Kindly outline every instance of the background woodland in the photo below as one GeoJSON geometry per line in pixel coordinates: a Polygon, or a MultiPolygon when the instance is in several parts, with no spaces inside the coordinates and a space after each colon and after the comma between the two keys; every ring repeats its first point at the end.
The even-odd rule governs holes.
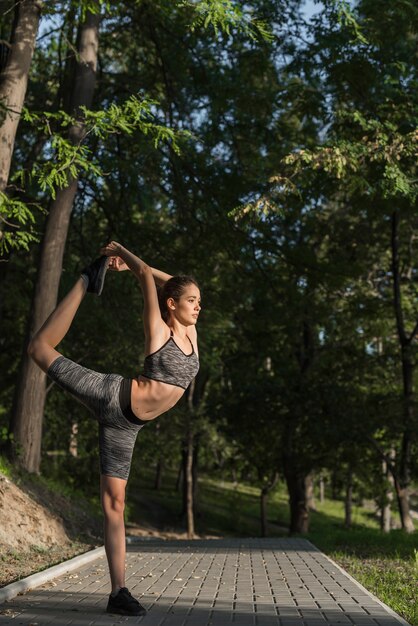
{"type": "MultiPolygon", "coordinates": [[[[418,6],[412,1],[360,0],[353,4],[324,0],[308,20],[301,0],[254,0],[242,6],[228,0],[101,2],[22,1],[1,3],[0,142],[0,247],[0,440],[2,452],[29,472],[47,474],[94,494],[98,488],[97,431],[86,410],[52,384],[26,356],[27,340],[107,239],[118,240],[148,263],[167,272],[193,274],[201,285],[203,310],[198,323],[201,369],[180,406],[140,431],[132,473],[153,467],[157,488],[167,472],[176,472],[183,492],[185,522],[192,536],[199,497],[197,477],[204,475],[248,482],[259,490],[262,529],[265,533],[268,495],[279,480],[287,485],[291,532],[307,532],[313,485],[327,485],[334,497],[345,498],[346,525],[350,527],[353,502],[366,498],[375,502],[384,531],[392,529],[396,515],[406,533],[414,530],[412,510],[417,504],[417,367],[418,304],[417,121],[418,6]]],[[[67,356],[95,370],[138,376],[143,359],[142,304],[139,286],[128,272],[108,275],[102,298],[86,297],[71,331],[59,348],[67,356]]]]}

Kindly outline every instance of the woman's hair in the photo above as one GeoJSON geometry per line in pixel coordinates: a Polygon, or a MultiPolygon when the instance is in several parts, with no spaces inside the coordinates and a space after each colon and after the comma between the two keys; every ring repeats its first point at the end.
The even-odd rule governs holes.
{"type": "Polygon", "coordinates": [[[167,300],[172,297],[174,301],[178,302],[186,287],[191,284],[200,287],[193,277],[186,275],[179,275],[171,278],[161,287],[158,289],[158,293],[161,315],[164,321],[167,322],[169,318],[169,311],[167,305],[167,300]]]}

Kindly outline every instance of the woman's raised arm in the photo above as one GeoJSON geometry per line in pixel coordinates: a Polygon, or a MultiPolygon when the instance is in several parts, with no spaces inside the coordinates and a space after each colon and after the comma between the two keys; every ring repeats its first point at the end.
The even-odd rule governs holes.
{"type": "Polygon", "coordinates": [[[156,287],[156,281],[153,274],[154,270],[141,259],[135,255],[119,243],[112,241],[101,249],[101,254],[111,257],[119,257],[139,280],[144,298],[144,329],[148,338],[157,333],[163,328],[164,324],[161,315],[156,287]]]}

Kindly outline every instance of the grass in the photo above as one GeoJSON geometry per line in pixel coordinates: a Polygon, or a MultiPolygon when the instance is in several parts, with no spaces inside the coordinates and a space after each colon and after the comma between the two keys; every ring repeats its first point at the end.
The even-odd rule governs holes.
{"type": "MultiPolygon", "coordinates": [[[[408,535],[400,530],[395,530],[388,534],[381,533],[374,511],[358,505],[353,508],[353,525],[350,530],[344,529],[344,506],[342,502],[326,499],[324,503],[317,503],[317,511],[311,512],[310,531],[305,537],[345,569],[372,593],[398,613],[413,626],[418,626],[418,604],[416,598],[418,578],[418,541],[416,535],[408,535]]],[[[260,536],[259,505],[259,489],[206,476],[199,478],[196,519],[196,530],[199,534],[223,536],[260,536]]],[[[131,494],[140,493],[142,497],[131,505],[131,518],[156,525],[163,529],[179,528],[183,522],[180,515],[181,503],[181,494],[175,490],[175,477],[167,472],[164,477],[163,488],[158,491],[151,488],[154,476],[151,469],[142,470],[139,482],[131,485],[131,494]]],[[[289,517],[286,489],[282,483],[269,498],[268,514],[269,536],[286,536],[289,517]]]]}
{"type": "Polygon", "coordinates": [[[6,459],[2,456],[0,454],[0,473],[7,477],[11,477],[12,473],[12,469],[10,465],[6,459]]]}
{"type": "Polygon", "coordinates": [[[359,507],[358,516],[359,520],[350,531],[342,528],[342,503],[327,502],[321,505],[321,510],[312,515],[312,529],[307,537],[314,544],[340,565],[365,587],[414,626],[418,626],[418,613],[417,590],[418,578],[417,539],[416,535],[409,535],[400,530],[394,530],[387,534],[382,533],[368,511],[359,507]],[[327,519],[327,512],[331,509],[332,515],[327,519]]]}

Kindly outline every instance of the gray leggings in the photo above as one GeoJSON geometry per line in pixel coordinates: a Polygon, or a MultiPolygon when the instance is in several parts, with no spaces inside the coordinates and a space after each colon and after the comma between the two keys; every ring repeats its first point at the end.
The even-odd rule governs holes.
{"type": "Polygon", "coordinates": [[[107,374],[99,373],[84,367],[63,356],[59,356],[50,366],[47,373],[50,378],[59,386],[70,393],[93,413],[99,424],[99,442],[100,468],[101,474],[128,480],[134,446],[138,432],[144,426],[138,421],[138,425],[129,421],[122,412],[119,400],[119,394],[123,377],[116,374],[107,374]]]}

